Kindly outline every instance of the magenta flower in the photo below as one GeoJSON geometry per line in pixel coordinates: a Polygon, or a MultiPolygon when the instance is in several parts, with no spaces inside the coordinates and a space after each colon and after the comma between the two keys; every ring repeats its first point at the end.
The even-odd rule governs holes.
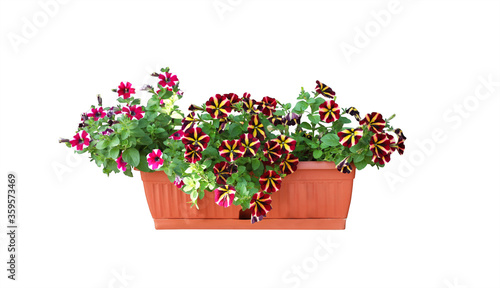
{"type": "Polygon", "coordinates": [[[159,83],[162,87],[168,86],[171,87],[175,85],[178,80],[178,78],[176,75],[172,75],[172,73],[165,73],[165,75],[161,74],[158,76],[160,80],[159,83]]]}
{"type": "Polygon", "coordinates": [[[174,183],[175,186],[180,189],[181,188],[183,187],[185,183],[183,182],[183,178],[180,177],[176,175],[174,183]]]}
{"type": "Polygon", "coordinates": [[[123,96],[124,99],[129,99],[131,94],[135,94],[135,88],[132,88],[132,84],[129,82],[128,81],[125,85],[124,82],[121,82],[118,88],[118,94],[119,96],[123,96]]]}
{"type": "Polygon", "coordinates": [[[124,161],[123,162],[122,155],[120,155],[116,160],[117,165],[118,169],[123,171],[124,173],[126,170],[126,166],[128,163],[124,161]]]}
{"type": "Polygon", "coordinates": [[[139,120],[139,119],[143,118],[145,113],[142,109],[144,108],[141,106],[136,105],[130,106],[126,105],[128,106],[126,106],[122,108],[122,112],[126,114],[128,118],[132,120],[135,119],[139,120]]]}
{"type": "Polygon", "coordinates": [[[90,137],[88,133],[84,130],[82,130],[75,135],[72,140],[69,141],[72,147],[75,147],[76,145],[76,150],[81,151],[79,150],[83,150],[84,146],[89,146],[90,142],[90,137]]]}
{"type": "Polygon", "coordinates": [[[90,113],[87,114],[87,117],[92,118],[93,118],[94,121],[96,121],[105,117],[106,115],[102,107],[98,107],[100,108],[92,108],[90,113]]]}
{"type": "Polygon", "coordinates": [[[183,130],[181,130],[174,132],[170,137],[169,135],[169,139],[177,140],[181,140],[184,136],[185,134],[183,130]]]}
{"type": "Polygon", "coordinates": [[[163,153],[162,153],[160,149],[153,149],[152,152],[147,155],[147,157],[148,167],[152,170],[156,170],[163,166],[164,161],[162,158],[163,153]]]}

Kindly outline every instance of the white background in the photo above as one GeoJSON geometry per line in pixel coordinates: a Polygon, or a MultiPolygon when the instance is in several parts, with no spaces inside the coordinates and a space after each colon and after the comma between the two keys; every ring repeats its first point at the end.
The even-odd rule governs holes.
{"type": "Polygon", "coordinates": [[[0,287],[410,287],[475,288],[500,287],[499,136],[500,57],[500,6],[498,1],[386,1],[74,1],[61,2],[41,1],[0,1],[0,17],[0,179],[2,195],[0,203],[0,287]],[[227,231],[221,230],[155,231],[140,178],[114,174],[108,178],[84,156],[76,157],[64,145],[58,144],[58,137],[73,137],[80,116],[102,93],[105,105],[114,105],[116,94],[110,91],[122,81],[131,81],[136,88],[151,80],[147,75],[167,65],[178,75],[185,94],[181,107],[200,103],[216,93],[249,92],[256,98],[270,96],[293,103],[301,87],[313,91],[317,78],[335,89],[340,107],[356,106],[362,113],[377,111],[387,117],[396,112],[397,116],[392,123],[408,136],[405,156],[395,156],[384,170],[368,169],[357,172],[346,231],[227,231]],[[18,173],[19,205],[18,282],[6,279],[6,180],[9,170],[18,173]],[[356,51],[350,56],[341,49],[348,45],[356,51]],[[497,84],[486,87],[479,79],[489,79],[497,84]],[[318,243],[333,243],[329,251],[318,243]],[[373,15],[383,15],[382,26],[373,15]]]}

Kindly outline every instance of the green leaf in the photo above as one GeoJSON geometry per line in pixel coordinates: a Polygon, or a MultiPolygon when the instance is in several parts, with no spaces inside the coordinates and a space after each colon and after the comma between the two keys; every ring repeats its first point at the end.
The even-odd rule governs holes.
{"type": "Polygon", "coordinates": [[[292,111],[293,112],[299,114],[303,114],[306,109],[308,108],[309,104],[307,102],[303,101],[299,101],[295,106],[292,111]]]}
{"type": "Polygon", "coordinates": [[[344,124],[352,123],[351,122],[351,120],[345,117],[341,117],[337,120],[343,123],[344,124]]]}
{"type": "Polygon", "coordinates": [[[122,133],[121,131],[121,139],[123,140],[127,139],[130,135],[130,130],[126,129],[125,131],[124,129],[122,133]]]}
{"type": "Polygon", "coordinates": [[[118,135],[114,135],[110,142],[109,141],[109,145],[107,146],[111,147],[114,147],[120,144],[120,137],[119,139],[118,135]]]}
{"type": "Polygon", "coordinates": [[[306,122],[302,122],[299,126],[302,128],[310,130],[312,130],[312,125],[311,127],[310,123],[306,122]]]}
{"type": "Polygon", "coordinates": [[[319,115],[317,115],[309,114],[308,117],[311,122],[311,123],[315,125],[319,123],[320,121],[321,120],[319,115]]]}
{"type": "Polygon", "coordinates": [[[339,145],[339,139],[338,135],[337,135],[333,133],[331,133],[324,135],[321,139],[322,143],[323,143],[331,147],[334,147],[339,145]]]}
{"type": "Polygon", "coordinates": [[[355,163],[356,168],[357,170],[361,170],[365,168],[367,164],[367,162],[365,161],[363,161],[359,163],[355,163]]]}
{"type": "Polygon", "coordinates": [[[313,157],[316,159],[318,159],[323,155],[323,151],[321,150],[315,150],[313,153],[313,157]]]}
{"type": "Polygon", "coordinates": [[[126,162],[132,166],[137,166],[140,162],[140,155],[138,150],[134,148],[130,148],[124,151],[122,156],[124,161],[126,162]]]}
{"type": "Polygon", "coordinates": [[[107,140],[103,140],[99,141],[96,145],[96,148],[100,150],[104,149],[105,148],[109,145],[109,141],[107,140]]]}
{"type": "Polygon", "coordinates": [[[120,149],[117,147],[115,147],[111,149],[109,155],[111,158],[116,159],[120,156],[119,155],[120,149]]]}
{"type": "Polygon", "coordinates": [[[258,158],[254,158],[253,160],[252,158],[252,170],[254,170],[258,169],[261,164],[261,162],[258,158]]]}

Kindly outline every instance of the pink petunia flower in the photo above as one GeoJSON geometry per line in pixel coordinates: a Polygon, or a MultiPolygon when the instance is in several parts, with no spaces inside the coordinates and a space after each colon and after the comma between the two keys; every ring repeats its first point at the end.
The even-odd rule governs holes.
{"type": "Polygon", "coordinates": [[[162,153],[160,149],[153,149],[152,152],[147,155],[147,157],[148,167],[152,170],[156,170],[163,166],[164,161],[162,158],[163,153],[162,153]]]}
{"type": "Polygon", "coordinates": [[[172,73],[165,73],[165,75],[161,74],[158,76],[160,80],[159,83],[162,87],[168,86],[171,87],[175,85],[178,80],[178,78],[176,75],[172,75],[172,73]]]}
{"type": "Polygon", "coordinates": [[[139,120],[139,119],[143,118],[145,113],[142,109],[144,108],[141,106],[136,105],[130,106],[127,105],[122,108],[122,112],[126,114],[128,118],[132,120],[135,119],[139,120]]]}
{"type": "Polygon", "coordinates": [[[116,160],[117,165],[118,169],[123,171],[124,173],[126,170],[126,166],[128,163],[124,161],[123,162],[122,155],[120,155],[116,160]]]}
{"type": "Polygon", "coordinates": [[[79,150],[83,150],[84,146],[89,146],[91,140],[89,135],[86,131],[82,130],[75,135],[72,140],[69,141],[72,147],[75,147],[76,145],[76,150],[81,151],[79,150]]]}
{"type": "Polygon", "coordinates": [[[121,82],[118,88],[118,92],[117,90],[119,96],[123,96],[124,99],[129,99],[131,94],[135,94],[135,88],[132,88],[132,84],[129,82],[128,81],[125,85],[124,82],[121,82]]]}

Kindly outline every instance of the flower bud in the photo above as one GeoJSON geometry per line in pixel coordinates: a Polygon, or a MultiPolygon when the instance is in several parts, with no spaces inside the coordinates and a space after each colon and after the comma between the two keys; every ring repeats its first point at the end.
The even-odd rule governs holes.
{"type": "Polygon", "coordinates": [[[100,94],[97,95],[98,105],[101,106],[102,106],[102,99],[100,95],[100,94]]]}
{"type": "Polygon", "coordinates": [[[61,138],[59,139],[59,143],[63,143],[71,141],[69,139],[61,138]]]}

